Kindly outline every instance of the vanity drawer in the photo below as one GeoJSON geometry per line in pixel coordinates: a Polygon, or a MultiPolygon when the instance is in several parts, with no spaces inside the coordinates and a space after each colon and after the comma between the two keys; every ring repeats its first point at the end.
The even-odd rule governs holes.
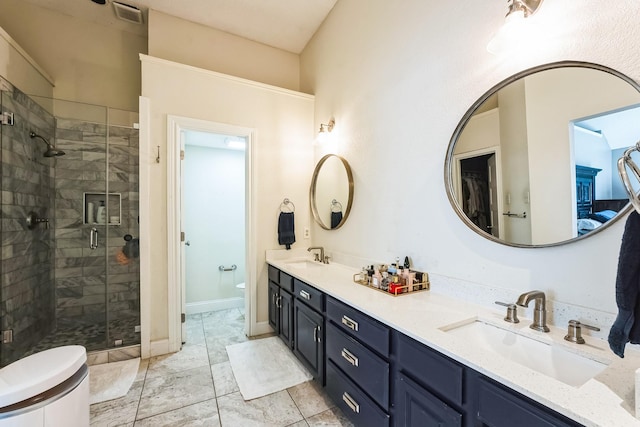
{"type": "Polygon", "coordinates": [[[280,278],[280,270],[275,267],[268,265],[268,276],[269,280],[278,284],[279,284],[280,278]]]}
{"type": "Polygon", "coordinates": [[[338,369],[330,359],[327,363],[326,378],[326,391],[333,401],[348,418],[357,426],[376,427],[374,426],[387,427],[390,425],[390,416],[381,409],[369,398],[350,380],[338,369]]]}
{"type": "Polygon", "coordinates": [[[458,406],[462,406],[463,400],[463,377],[464,367],[456,362],[420,343],[394,330],[394,339],[396,359],[400,370],[422,383],[432,391],[458,406]]]}
{"type": "Polygon", "coordinates": [[[390,336],[390,331],[388,327],[358,311],[332,298],[327,298],[327,317],[337,325],[340,329],[376,351],[385,358],[389,358],[390,336]]]}
{"type": "Polygon", "coordinates": [[[324,312],[324,294],[320,291],[305,283],[297,279],[294,279],[294,295],[298,300],[302,301],[306,304],[320,313],[324,312]]]}
{"type": "Polygon", "coordinates": [[[342,332],[329,321],[326,331],[326,356],[331,360],[352,380],[358,385],[381,406],[387,411],[389,407],[389,363],[384,360],[349,336],[342,332]]]}
{"type": "Polygon", "coordinates": [[[280,272],[280,279],[279,283],[281,287],[289,292],[293,293],[293,277],[281,271],[280,272]]]}

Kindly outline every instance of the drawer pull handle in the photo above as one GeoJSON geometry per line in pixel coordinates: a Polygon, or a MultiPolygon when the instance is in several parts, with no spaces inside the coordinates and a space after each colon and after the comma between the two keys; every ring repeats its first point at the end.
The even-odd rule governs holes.
{"type": "Polygon", "coordinates": [[[303,290],[300,290],[299,294],[300,296],[301,297],[307,300],[309,300],[311,299],[311,295],[307,292],[303,290]]]}
{"type": "Polygon", "coordinates": [[[321,342],[320,335],[319,337],[319,332],[321,332],[321,326],[315,326],[313,332],[313,337],[315,342],[321,342]]]}
{"type": "Polygon", "coordinates": [[[352,365],[356,367],[360,366],[359,365],[359,359],[349,351],[345,348],[343,348],[340,355],[352,365]]]}
{"type": "Polygon", "coordinates": [[[349,328],[354,331],[358,331],[359,327],[359,323],[355,321],[343,314],[342,318],[341,323],[345,325],[349,328]]]}
{"type": "Polygon", "coordinates": [[[358,403],[346,392],[344,392],[342,398],[344,402],[348,405],[353,412],[358,413],[360,412],[360,407],[358,403]]]}

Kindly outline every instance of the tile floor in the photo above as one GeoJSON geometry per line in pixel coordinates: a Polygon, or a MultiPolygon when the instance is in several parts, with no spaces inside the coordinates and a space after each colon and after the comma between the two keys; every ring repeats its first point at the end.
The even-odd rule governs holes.
{"type": "Polygon", "coordinates": [[[125,426],[129,427],[190,426],[287,426],[298,427],[331,426],[353,426],[336,407],[313,380],[270,395],[245,402],[238,390],[224,346],[249,340],[243,333],[244,315],[240,308],[187,316],[187,342],[181,351],[174,354],[155,357],[141,362],[139,373],[128,394],[123,398],[91,405],[91,426],[125,426]]]}

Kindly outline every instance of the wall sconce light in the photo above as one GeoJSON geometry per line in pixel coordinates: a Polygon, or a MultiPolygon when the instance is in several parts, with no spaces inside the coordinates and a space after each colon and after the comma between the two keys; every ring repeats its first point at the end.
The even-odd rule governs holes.
{"type": "Polygon", "coordinates": [[[324,132],[330,133],[333,129],[335,125],[335,119],[333,118],[332,117],[328,123],[329,124],[320,124],[319,134],[320,133],[326,133],[324,132]]]}
{"type": "Polygon", "coordinates": [[[320,127],[316,140],[317,143],[321,143],[325,142],[328,138],[329,133],[332,132],[333,129],[335,125],[335,121],[332,117],[327,124],[322,124],[321,122],[320,127]]]}
{"type": "Polygon", "coordinates": [[[521,47],[528,41],[529,23],[525,20],[532,16],[540,7],[543,0],[508,0],[508,10],[506,15],[504,24],[487,45],[487,52],[494,54],[504,53],[511,50],[516,47],[521,47]]]}

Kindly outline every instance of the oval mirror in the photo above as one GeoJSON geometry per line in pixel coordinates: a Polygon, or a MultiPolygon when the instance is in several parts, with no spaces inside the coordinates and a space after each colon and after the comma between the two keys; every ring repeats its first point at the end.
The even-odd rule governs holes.
{"type": "Polygon", "coordinates": [[[451,138],[445,162],[445,182],[449,199],[458,216],[477,233],[493,241],[517,247],[540,247],[557,245],[583,238],[605,229],[628,209],[628,197],[616,170],[616,162],[624,150],[640,140],[640,86],[630,78],[610,68],[590,63],[565,61],[531,68],[510,77],[492,88],[476,101],[463,117],[451,138]]]}
{"type": "Polygon", "coordinates": [[[314,171],[310,188],[310,202],[314,219],[324,230],[334,230],[339,228],[346,222],[352,206],[354,187],[352,172],[348,162],[338,155],[328,154],[321,158],[314,171]]]}

